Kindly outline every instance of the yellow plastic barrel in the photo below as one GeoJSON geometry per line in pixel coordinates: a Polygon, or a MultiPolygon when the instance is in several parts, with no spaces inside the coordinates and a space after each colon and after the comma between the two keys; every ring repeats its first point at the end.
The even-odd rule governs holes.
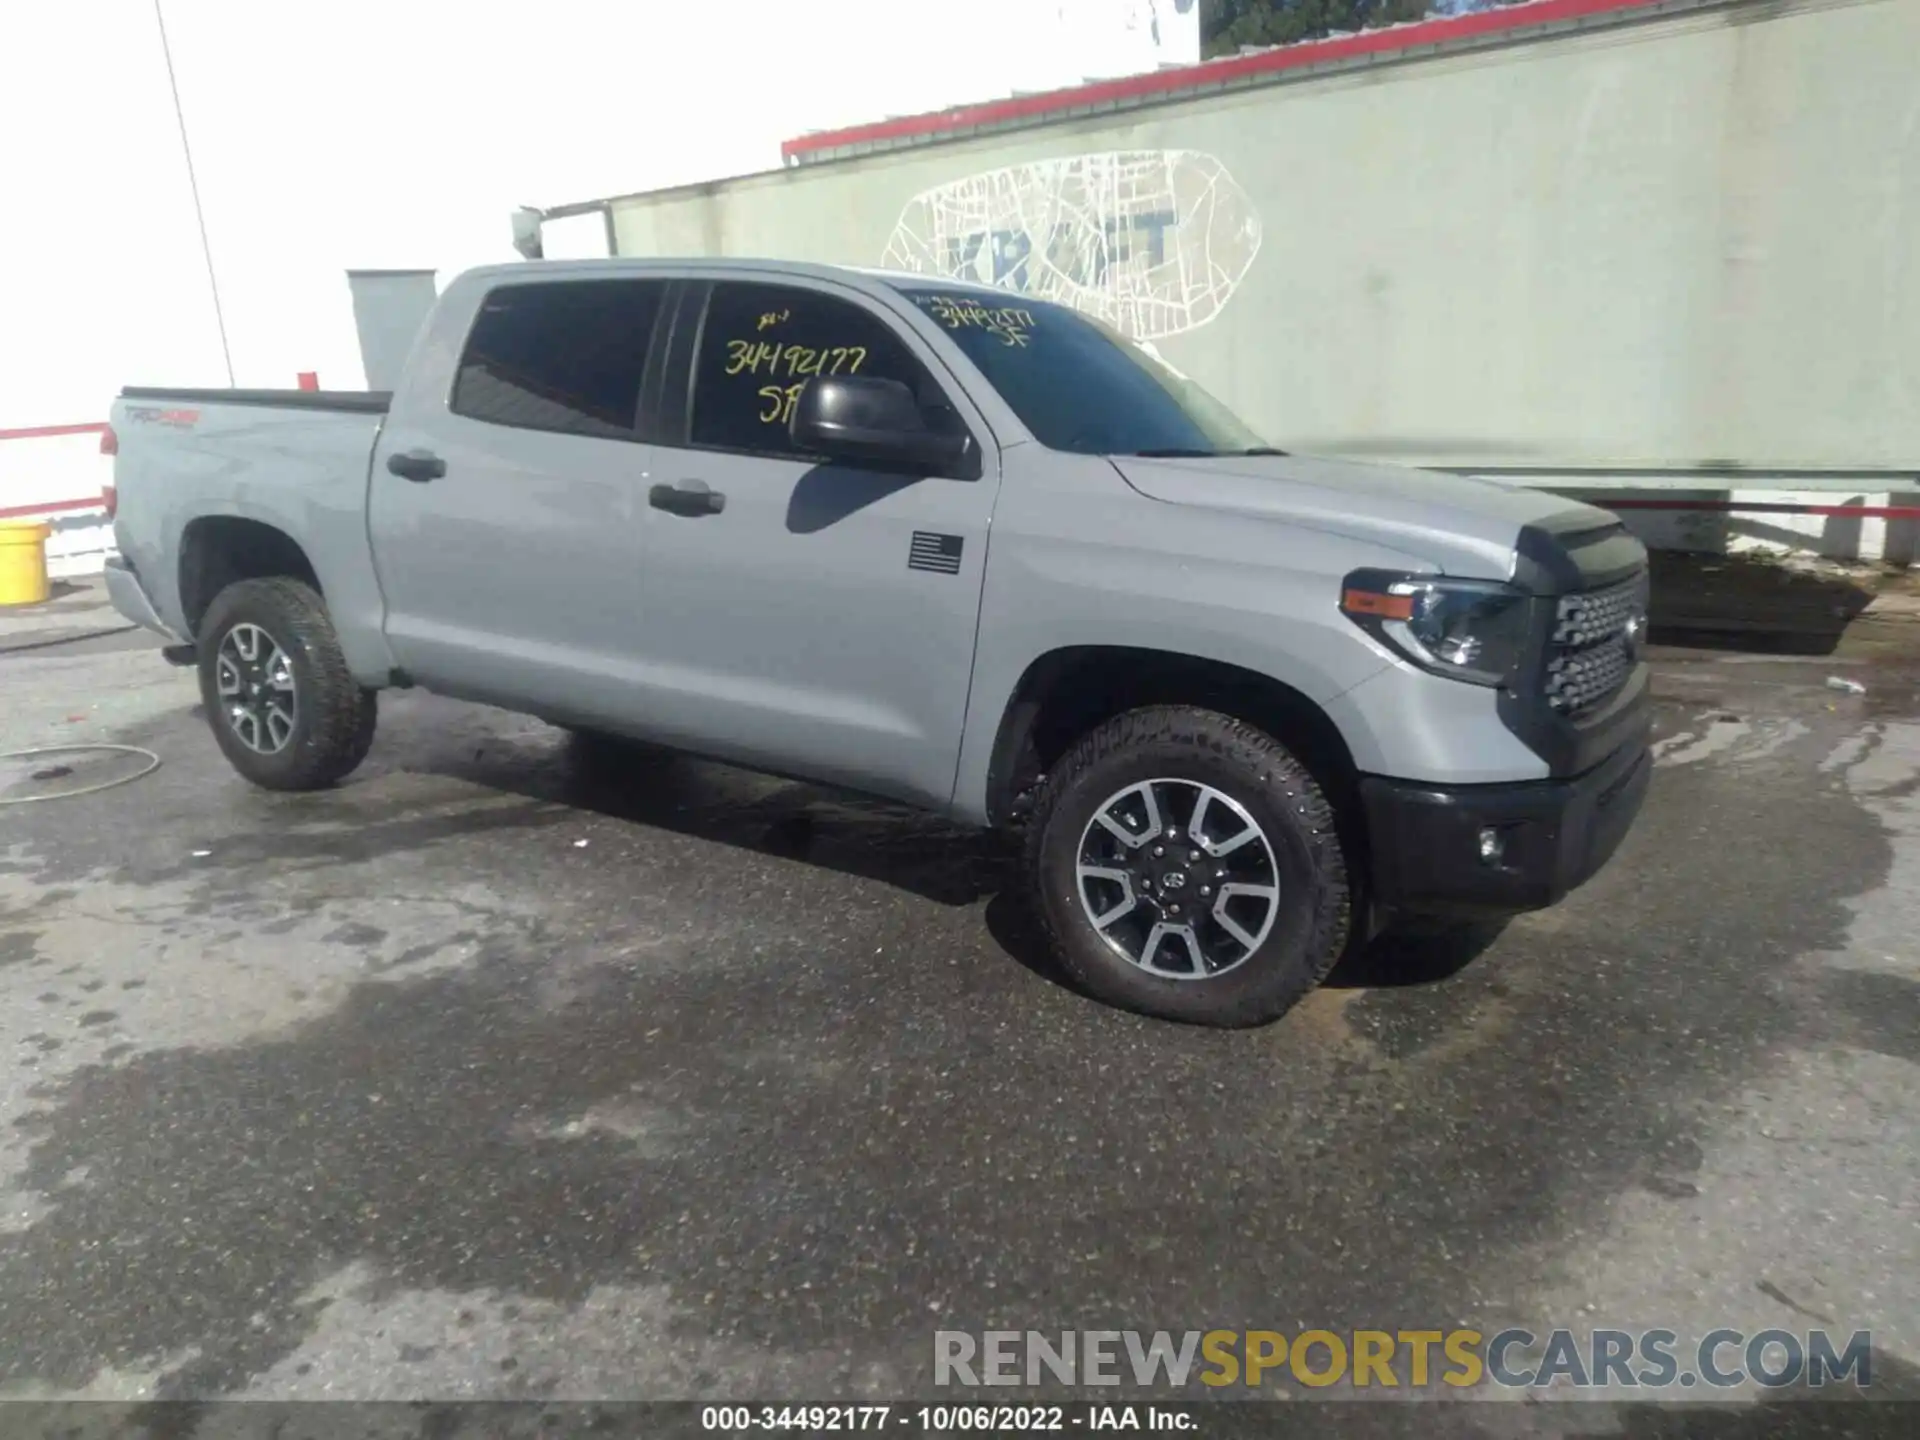
{"type": "Polygon", "coordinates": [[[29,522],[0,522],[0,606],[34,605],[48,601],[51,592],[46,559],[46,542],[53,528],[44,522],[29,522]]]}

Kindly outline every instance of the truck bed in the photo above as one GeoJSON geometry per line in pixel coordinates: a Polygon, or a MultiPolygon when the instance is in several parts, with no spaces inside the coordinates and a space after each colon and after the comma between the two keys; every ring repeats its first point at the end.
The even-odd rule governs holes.
{"type": "Polygon", "coordinates": [[[282,389],[249,389],[233,388],[191,389],[148,387],[125,387],[120,394],[122,399],[185,401],[218,404],[385,414],[391,405],[391,391],[341,391],[282,389]]]}
{"type": "Polygon", "coordinates": [[[370,455],[388,416],[390,395],[384,392],[160,388],[125,388],[111,410],[115,440],[116,540],[123,561],[140,580],[164,630],[184,641],[193,635],[204,603],[211,598],[188,530],[240,526],[299,539],[344,631],[377,637],[382,621],[365,528],[370,455]]]}

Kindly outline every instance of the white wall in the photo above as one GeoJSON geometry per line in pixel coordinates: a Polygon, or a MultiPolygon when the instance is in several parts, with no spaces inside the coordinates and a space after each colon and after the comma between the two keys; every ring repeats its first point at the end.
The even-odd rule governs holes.
{"type": "Polygon", "coordinates": [[[815,165],[615,205],[620,252],[639,255],[700,250],[855,264],[888,263],[993,280],[992,237],[1013,236],[1002,255],[1045,255],[1001,282],[1145,318],[1134,329],[1285,449],[1449,467],[1685,471],[1739,467],[1755,478],[1799,470],[1920,468],[1920,0],[1772,0],[1291,83],[815,165]],[[1049,247],[1102,236],[1093,216],[1137,224],[1156,209],[1173,220],[1085,284],[1049,247]]]}
{"type": "MultiPolygon", "coordinates": [[[[1285,449],[1407,464],[1528,473],[1552,489],[1552,471],[1586,472],[1589,484],[1709,487],[1701,473],[1743,470],[1741,500],[1846,500],[1846,495],[1782,495],[1789,475],[1831,470],[1920,472],[1920,88],[1920,0],[1771,0],[1455,54],[824,163],[614,205],[622,254],[701,251],[902,267],[994,280],[1010,256],[1043,256],[1000,282],[1094,309],[1153,343],[1285,449]],[[1114,224],[1137,240],[1116,263],[1084,264],[1114,224]],[[1174,216],[1138,243],[1147,211],[1174,216]]],[[[1640,512],[1633,521],[1655,540],[1703,533],[1873,557],[1903,549],[1884,523],[1770,516],[1681,521],[1640,512]]],[[[1877,504],[1898,477],[1861,488],[1877,504]]]]}
{"type": "Polygon", "coordinates": [[[83,433],[0,436],[0,522],[46,519],[55,529],[46,546],[50,573],[57,577],[98,571],[112,546],[111,525],[105,513],[103,487],[111,482],[111,460],[101,455],[99,434],[89,431],[83,433]]]}
{"type": "MultiPolygon", "coordinates": [[[[349,268],[463,267],[514,258],[507,216],[516,207],[643,190],[778,166],[780,141],[796,133],[1078,80],[1105,23],[1123,49],[1144,0],[968,0],[960,27],[902,0],[737,0],[709,9],[690,0],[544,0],[539,6],[474,4],[466,0],[335,0],[308,6],[245,0],[162,0],[239,384],[290,387],[301,370],[338,389],[362,384],[345,270],[349,268]]],[[[0,2],[0,429],[99,420],[124,383],[208,385],[227,382],[151,0],[0,2]]]]}
{"type": "MultiPolygon", "coordinates": [[[[516,207],[671,186],[778,166],[780,141],[801,131],[1075,82],[1091,70],[1149,68],[1160,57],[1142,40],[1144,7],[1176,0],[967,0],[965,25],[933,24],[930,10],[901,0],[731,0],[710,14],[693,0],[544,0],[539,6],[474,4],[467,0],[330,0],[318,6],[264,0],[161,0],[224,312],[235,384],[287,388],[306,370],[332,389],[365,384],[346,270],[429,267],[446,272],[515,258],[508,216],[516,207]]],[[[0,432],[101,420],[121,385],[219,386],[229,382],[153,0],[0,0],[0,432]]],[[[0,436],[0,513],[96,497],[110,470],[93,437],[0,436]]],[[[49,561],[56,575],[96,570],[111,539],[103,511],[59,508],[49,561]]]]}

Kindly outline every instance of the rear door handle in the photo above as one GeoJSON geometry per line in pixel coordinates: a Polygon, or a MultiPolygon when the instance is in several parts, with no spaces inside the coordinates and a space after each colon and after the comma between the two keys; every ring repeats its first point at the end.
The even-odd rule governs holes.
{"type": "Polygon", "coordinates": [[[388,470],[395,475],[417,483],[423,483],[445,476],[446,464],[441,458],[424,449],[391,454],[387,463],[388,470]]]}
{"type": "Polygon", "coordinates": [[[688,478],[674,485],[656,484],[650,488],[649,503],[651,507],[684,516],[694,517],[719,513],[724,509],[725,495],[711,489],[705,482],[688,478]]]}

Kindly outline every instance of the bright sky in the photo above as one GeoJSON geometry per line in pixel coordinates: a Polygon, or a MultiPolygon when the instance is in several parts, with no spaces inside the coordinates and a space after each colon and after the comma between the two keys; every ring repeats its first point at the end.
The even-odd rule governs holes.
{"type": "MultiPolygon", "coordinates": [[[[441,0],[162,0],[239,384],[289,387],[302,369],[341,389],[362,384],[345,269],[433,267],[444,272],[512,258],[508,216],[517,204],[548,206],[773,167],[780,141],[800,132],[1059,84],[1129,65],[1140,0],[728,0],[541,0],[537,5],[441,0]]],[[[98,419],[121,384],[227,384],[151,0],[0,1],[0,428],[98,419]]]]}

